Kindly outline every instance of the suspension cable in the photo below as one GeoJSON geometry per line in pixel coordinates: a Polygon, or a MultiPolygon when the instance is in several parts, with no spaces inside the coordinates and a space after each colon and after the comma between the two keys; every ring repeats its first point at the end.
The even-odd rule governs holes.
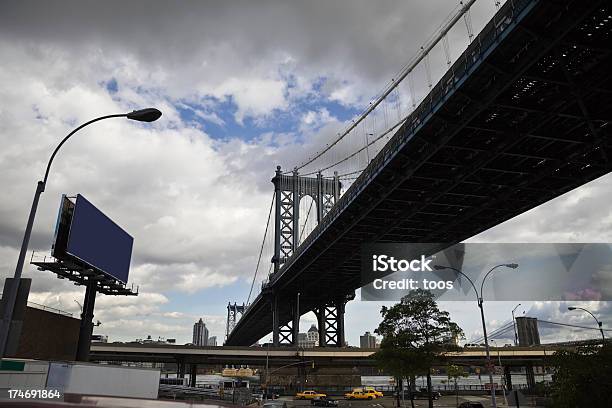
{"type": "MultiPolygon", "coordinates": [[[[327,170],[336,166],[350,159],[368,148],[387,135],[400,125],[404,123],[408,119],[410,115],[406,115],[405,117],[401,119],[373,140],[369,141],[366,145],[354,152],[348,156],[332,164],[312,172],[302,174],[302,176],[307,176],[311,175],[327,170]]],[[[353,174],[354,172],[347,174],[353,174]]]]}
{"type": "MultiPolygon", "coordinates": [[[[506,324],[488,334],[487,338],[494,338],[494,337],[509,331],[511,328],[512,330],[514,326],[512,322],[510,322],[506,324]]],[[[483,341],[485,337],[481,336],[472,341],[472,343],[479,343],[483,341]]]]}
{"type": "MultiPolygon", "coordinates": [[[[599,331],[601,329],[598,327],[590,327],[586,326],[576,325],[565,323],[561,323],[542,320],[536,320],[540,323],[544,323],[554,325],[565,326],[575,328],[586,329],[591,330],[595,330],[599,331]]],[[[612,331],[612,329],[602,329],[605,331],[612,331]]]]}
{"type": "Polygon", "coordinates": [[[476,0],[468,0],[465,4],[461,1],[458,9],[447,18],[447,22],[442,24],[438,31],[437,35],[433,36],[420,48],[420,52],[408,63],[399,72],[387,85],[375,100],[369,104],[367,108],[358,116],[356,120],[352,120],[351,123],[343,132],[339,133],[337,138],[332,142],[327,144],[325,148],[306,161],[297,166],[293,170],[282,173],[287,174],[295,170],[299,170],[312,163],[327,152],[354,129],[398,86],[429,53],[442,39],[448,33],[458,20],[467,13],[469,13],[470,8],[476,0]]]}
{"type": "Polygon", "coordinates": [[[274,191],[270,207],[269,212],[265,229],[264,235],[261,246],[256,267],[252,282],[247,300],[246,304],[248,305],[249,303],[252,292],[257,275],[260,263],[264,248],[267,234],[269,228],[272,211],[274,205],[275,197],[275,193],[274,191]]]}

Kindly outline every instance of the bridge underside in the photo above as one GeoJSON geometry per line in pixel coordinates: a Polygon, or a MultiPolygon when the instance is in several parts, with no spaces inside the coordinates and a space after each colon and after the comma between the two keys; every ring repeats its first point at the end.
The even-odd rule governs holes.
{"type": "MultiPolygon", "coordinates": [[[[603,1],[526,1],[523,15],[514,20],[499,18],[488,25],[397,133],[278,273],[274,274],[267,288],[248,309],[227,339],[227,345],[250,345],[272,330],[272,317],[269,296],[276,296],[281,304],[287,304],[300,292],[300,315],[351,293],[360,286],[360,246],[370,242],[460,242],[603,175],[611,171],[612,71],[611,4],[603,1]],[[505,24],[511,24],[491,41],[491,31],[505,24]]],[[[291,308],[280,307],[277,320],[281,323],[292,320],[291,308]]],[[[507,2],[497,16],[507,13],[511,2],[507,2]]]]}

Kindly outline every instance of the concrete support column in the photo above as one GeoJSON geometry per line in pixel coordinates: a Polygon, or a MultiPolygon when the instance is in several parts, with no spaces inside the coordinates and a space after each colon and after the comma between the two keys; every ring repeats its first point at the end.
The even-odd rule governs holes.
{"type": "Polygon", "coordinates": [[[510,367],[506,365],[505,367],[504,365],[504,373],[506,384],[507,389],[510,390],[512,389],[512,377],[510,367]]]}
{"type": "Polygon", "coordinates": [[[197,371],[197,364],[192,363],[191,365],[190,363],[190,387],[196,387],[197,371]]]}
{"type": "Polygon", "coordinates": [[[183,360],[177,360],[177,378],[185,378],[185,364],[183,360]]]}
{"type": "Polygon", "coordinates": [[[535,377],[533,365],[531,364],[530,364],[526,366],[526,379],[527,385],[529,389],[534,389],[536,385],[535,381],[535,377]]]}

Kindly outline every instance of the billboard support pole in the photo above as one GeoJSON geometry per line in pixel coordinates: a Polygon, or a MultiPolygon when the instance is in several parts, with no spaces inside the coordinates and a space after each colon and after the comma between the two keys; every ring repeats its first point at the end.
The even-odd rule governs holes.
{"type": "Polygon", "coordinates": [[[87,284],[81,317],[80,329],[79,334],[76,359],[78,361],[89,361],[90,348],[93,329],[93,314],[95,303],[97,285],[96,280],[90,277],[87,284]]]}

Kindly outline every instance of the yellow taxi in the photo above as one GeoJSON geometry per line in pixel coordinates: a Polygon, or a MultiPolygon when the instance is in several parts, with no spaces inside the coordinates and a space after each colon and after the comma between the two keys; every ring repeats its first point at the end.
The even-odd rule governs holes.
{"type": "Polygon", "coordinates": [[[306,391],[298,392],[295,397],[297,399],[310,399],[326,397],[327,395],[323,393],[319,393],[313,390],[308,390],[306,391]]]}
{"type": "Polygon", "coordinates": [[[366,387],[364,387],[364,391],[370,393],[372,393],[377,398],[381,398],[384,396],[382,392],[381,391],[377,391],[374,387],[368,386],[366,387]]]}
{"type": "Polygon", "coordinates": [[[351,392],[345,394],[345,399],[352,400],[370,400],[376,398],[374,394],[367,392],[361,389],[356,389],[351,392]]]}

